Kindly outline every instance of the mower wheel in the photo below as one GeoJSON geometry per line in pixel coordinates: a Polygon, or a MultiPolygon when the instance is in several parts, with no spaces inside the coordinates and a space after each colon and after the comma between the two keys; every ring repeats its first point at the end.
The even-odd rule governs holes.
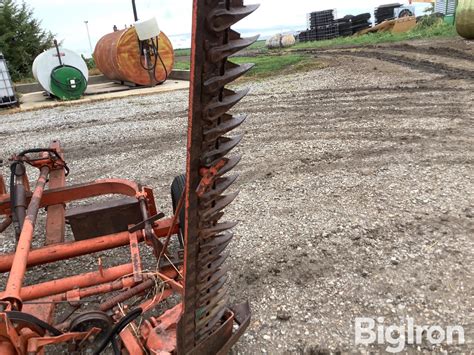
{"type": "MultiPolygon", "coordinates": [[[[171,187],[171,194],[173,210],[173,213],[175,213],[180,199],[185,189],[185,176],[184,174],[174,178],[171,187]]],[[[179,223],[178,240],[181,247],[184,247],[184,238],[185,216],[185,210],[184,203],[179,215],[179,223]]]]}

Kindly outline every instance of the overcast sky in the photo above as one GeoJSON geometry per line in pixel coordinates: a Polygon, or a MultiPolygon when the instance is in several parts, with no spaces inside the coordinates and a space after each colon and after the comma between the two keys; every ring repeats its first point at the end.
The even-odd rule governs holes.
{"type": "MultiPolygon", "coordinates": [[[[40,19],[44,28],[56,34],[58,40],[63,41],[64,47],[89,56],[90,52],[84,20],[88,22],[93,47],[102,36],[112,31],[113,25],[117,25],[120,29],[133,23],[133,16],[131,0],[24,0],[33,8],[36,18],[40,19]]],[[[246,19],[240,22],[236,28],[242,30],[247,34],[260,33],[265,36],[280,32],[305,29],[306,25],[306,13],[331,8],[337,9],[337,16],[341,17],[347,14],[356,14],[364,12],[372,12],[377,5],[395,2],[391,0],[367,0],[363,1],[345,0],[333,0],[329,1],[313,0],[247,0],[246,3],[260,3],[261,7],[258,11],[246,19]]],[[[171,39],[176,48],[189,47],[189,34],[191,26],[191,8],[192,0],[136,0],[139,18],[144,19],[156,16],[158,20],[160,27],[171,39]]],[[[418,4],[418,15],[426,5],[418,4]]],[[[401,3],[408,3],[402,0],[401,3]]]]}

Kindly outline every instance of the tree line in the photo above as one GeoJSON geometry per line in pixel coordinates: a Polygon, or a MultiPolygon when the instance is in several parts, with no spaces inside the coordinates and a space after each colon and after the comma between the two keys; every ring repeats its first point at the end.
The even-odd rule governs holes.
{"type": "Polygon", "coordinates": [[[8,63],[8,67],[13,80],[17,81],[31,76],[32,64],[37,55],[50,48],[53,44],[53,34],[49,31],[42,29],[40,21],[34,18],[32,9],[27,6],[24,2],[18,3],[14,0],[0,0],[0,49],[8,63]]]}

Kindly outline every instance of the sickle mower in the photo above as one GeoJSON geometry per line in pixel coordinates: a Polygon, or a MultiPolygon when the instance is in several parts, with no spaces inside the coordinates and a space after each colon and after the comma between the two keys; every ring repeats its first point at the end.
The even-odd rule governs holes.
{"type": "Polygon", "coordinates": [[[156,209],[152,190],[130,181],[115,179],[98,180],[81,185],[68,185],[64,182],[69,171],[59,142],[55,141],[48,148],[25,150],[11,158],[10,188],[6,188],[4,180],[0,177],[0,232],[13,227],[17,244],[15,253],[0,255],[0,271],[8,274],[5,290],[0,293],[0,354],[32,354],[48,352],[89,353],[98,354],[105,351],[122,354],[225,354],[244,332],[250,321],[250,311],[247,303],[234,306],[228,306],[226,248],[234,235],[230,230],[236,224],[224,220],[223,209],[236,198],[236,193],[224,194],[237,177],[229,173],[241,158],[227,155],[239,142],[242,136],[228,136],[229,132],[244,122],[246,116],[227,113],[248,91],[231,91],[225,86],[249,70],[251,65],[239,66],[228,61],[228,57],[256,41],[257,37],[244,39],[230,27],[257,9],[256,5],[244,6],[243,0],[193,0],[192,54],[186,174],[176,179],[172,186],[175,215],[167,218],[156,209]],[[66,260],[124,246],[130,250],[130,260],[120,266],[106,267],[99,263],[96,271],[78,274],[73,271],[66,277],[25,286],[25,274],[39,270],[27,270],[35,266],[58,262],[67,268],[66,260]],[[142,245],[151,248],[156,259],[156,270],[146,273],[141,263],[144,257],[142,245]],[[171,238],[178,234],[184,237],[183,248],[173,253],[168,247],[171,238]],[[26,172],[26,164],[38,169],[39,177],[31,188],[26,172]],[[43,207],[47,212],[44,231],[36,231],[38,213],[43,207]],[[73,201],[92,199],[100,195],[105,202],[71,207],[73,201]],[[65,241],[65,221],[70,224],[75,241],[65,241]],[[73,307],[72,313],[58,321],[59,308],[73,307]],[[33,248],[32,241],[44,243],[41,247],[33,248]],[[122,195],[122,200],[112,199],[109,195],[122,195]],[[87,302],[100,296],[101,302],[87,302]]]}

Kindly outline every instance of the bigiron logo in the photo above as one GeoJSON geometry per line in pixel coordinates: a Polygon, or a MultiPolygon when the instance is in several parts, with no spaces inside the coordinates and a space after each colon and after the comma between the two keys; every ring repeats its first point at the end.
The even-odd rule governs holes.
{"type": "Polygon", "coordinates": [[[388,352],[395,353],[403,351],[407,345],[422,345],[424,340],[433,345],[439,345],[443,344],[450,345],[461,345],[465,344],[464,333],[464,328],[461,326],[448,326],[444,328],[438,325],[426,326],[416,325],[413,318],[408,317],[403,325],[384,325],[384,317],[372,318],[361,317],[355,319],[355,345],[371,345],[375,344],[388,346],[384,349],[388,352]]]}

